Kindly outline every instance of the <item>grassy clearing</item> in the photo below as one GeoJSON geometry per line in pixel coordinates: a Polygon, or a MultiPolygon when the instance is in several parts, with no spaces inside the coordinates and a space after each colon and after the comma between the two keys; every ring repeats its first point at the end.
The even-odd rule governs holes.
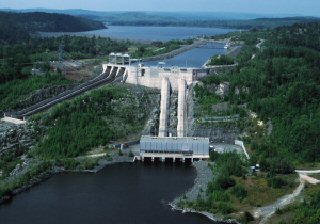
{"type": "Polygon", "coordinates": [[[265,206],[271,204],[277,200],[278,198],[290,193],[299,186],[298,177],[296,174],[286,175],[277,175],[277,177],[283,179],[288,184],[280,188],[274,188],[269,186],[268,183],[267,174],[261,173],[256,176],[252,176],[244,178],[236,178],[237,184],[243,185],[246,191],[248,196],[242,201],[236,201],[235,205],[239,210],[243,210],[244,205],[249,208],[253,206],[254,207],[258,207],[265,206]]]}

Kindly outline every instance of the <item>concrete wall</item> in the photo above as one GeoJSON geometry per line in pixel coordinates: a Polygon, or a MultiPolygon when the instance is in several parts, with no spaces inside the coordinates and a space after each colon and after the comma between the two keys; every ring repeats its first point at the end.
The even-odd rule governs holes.
{"type": "Polygon", "coordinates": [[[153,154],[175,154],[175,152],[189,151],[193,151],[193,156],[201,156],[204,158],[209,156],[209,139],[207,138],[155,138],[148,136],[142,136],[141,140],[140,141],[140,152],[142,155],[146,153],[146,151],[152,151],[153,154]]]}
{"type": "Polygon", "coordinates": [[[3,122],[9,123],[17,125],[22,125],[26,124],[26,121],[24,120],[19,119],[11,117],[6,117],[6,116],[2,118],[1,117],[0,121],[3,122]]]}
{"type": "Polygon", "coordinates": [[[162,79],[161,90],[161,97],[160,110],[159,129],[159,137],[168,137],[169,120],[170,106],[170,83],[168,78],[164,78],[162,79]]]}
{"type": "Polygon", "coordinates": [[[180,79],[179,81],[178,88],[178,109],[177,114],[178,118],[177,133],[177,137],[186,137],[187,129],[187,87],[186,82],[184,79],[180,79]]]}
{"type": "MultiPolygon", "coordinates": [[[[161,87],[161,82],[163,78],[168,78],[171,84],[172,91],[178,91],[178,80],[183,79],[187,82],[188,85],[192,84],[197,78],[197,70],[193,68],[186,68],[186,69],[170,67],[172,68],[149,67],[141,66],[137,64],[132,65],[116,65],[119,67],[125,67],[127,70],[126,78],[126,82],[132,84],[137,84],[142,85],[148,87],[160,89],[161,87]]],[[[103,64],[103,71],[107,71],[107,66],[114,66],[110,64],[103,64]]]]}

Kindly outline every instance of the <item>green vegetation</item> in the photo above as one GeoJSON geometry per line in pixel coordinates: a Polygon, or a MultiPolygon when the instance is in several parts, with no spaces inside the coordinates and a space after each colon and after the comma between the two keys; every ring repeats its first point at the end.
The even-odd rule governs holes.
{"type": "Polygon", "coordinates": [[[59,159],[55,161],[55,165],[58,166],[64,167],[66,171],[67,170],[90,170],[94,169],[98,162],[98,159],[89,159],[85,158],[87,159],[77,159],[79,160],[73,159],[59,159]]]}
{"type": "Polygon", "coordinates": [[[31,34],[33,34],[37,31],[50,32],[76,32],[87,31],[91,30],[104,29],[105,27],[102,22],[96,21],[91,20],[80,17],[76,17],[68,15],[62,14],[40,13],[41,12],[27,13],[16,13],[0,12],[0,42],[11,42],[9,43],[17,42],[21,40],[26,40],[31,38],[31,34]]]}
{"type": "Polygon", "coordinates": [[[21,187],[28,185],[33,180],[37,181],[36,180],[35,178],[41,174],[42,174],[48,170],[51,166],[51,164],[47,162],[42,162],[40,163],[32,166],[28,168],[27,172],[24,173],[15,178],[10,180],[11,181],[1,181],[0,184],[0,198],[4,197],[2,196],[7,196],[11,197],[12,195],[12,191],[21,187]]]}
{"type": "Polygon", "coordinates": [[[204,85],[197,84],[195,85],[194,90],[197,100],[198,105],[199,103],[199,109],[196,110],[196,116],[198,117],[202,115],[212,115],[212,106],[217,103],[223,102],[223,101],[220,97],[215,94],[214,85],[216,85],[220,84],[221,80],[222,79],[218,76],[209,76],[202,80],[203,84],[204,85]]]}
{"type": "Polygon", "coordinates": [[[304,192],[304,199],[302,203],[295,203],[281,210],[277,210],[276,214],[274,216],[270,221],[270,223],[297,224],[303,223],[306,224],[316,224],[320,222],[320,207],[319,203],[320,199],[320,190],[318,186],[306,185],[304,192]]]}
{"type": "MultiPolygon", "coordinates": [[[[320,108],[319,104],[320,94],[319,64],[320,60],[320,41],[313,38],[315,35],[320,35],[320,23],[311,23],[309,24],[301,24],[288,28],[280,28],[269,33],[268,32],[267,41],[263,50],[257,53],[256,59],[250,61],[240,65],[238,69],[228,77],[232,87],[230,101],[231,104],[239,105],[246,102],[251,110],[256,112],[262,120],[266,123],[270,117],[273,125],[273,130],[270,136],[266,136],[259,138],[251,136],[252,140],[250,143],[254,153],[255,160],[261,164],[264,170],[280,173],[288,173],[293,171],[291,161],[295,161],[299,163],[310,162],[316,162],[320,160],[319,154],[320,142],[317,136],[320,136],[320,108]],[[235,93],[236,87],[250,87],[248,92],[240,91],[239,95],[235,93]]],[[[247,35],[260,35],[256,33],[247,35]]]]}
{"type": "MultiPolygon", "coordinates": [[[[4,196],[11,197],[15,189],[28,185],[34,181],[38,181],[36,178],[41,174],[48,171],[54,166],[62,167],[66,170],[89,170],[94,169],[98,162],[99,158],[88,158],[86,153],[94,149],[102,148],[108,152],[104,158],[109,161],[113,160],[109,153],[117,154],[109,150],[106,146],[112,141],[123,139],[127,136],[141,131],[148,115],[149,111],[145,109],[151,101],[150,96],[148,91],[144,89],[135,89],[128,85],[118,84],[103,87],[98,90],[92,91],[84,95],[57,105],[47,112],[35,115],[32,119],[33,124],[35,128],[34,133],[37,143],[34,149],[24,152],[29,158],[27,167],[16,177],[8,177],[17,164],[23,163],[20,159],[22,152],[8,153],[2,156],[0,160],[0,165],[2,173],[0,188],[0,199],[4,196]]],[[[124,155],[119,150],[119,156],[124,155]]]]}
{"type": "Polygon", "coordinates": [[[298,206],[297,207],[294,212],[295,214],[293,223],[296,224],[301,223],[308,224],[312,224],[319,223],[320,221],[320,189],[318,189],[313,193],[312,193],[308,199],[302,204],[298,206]]]}
{"type": "Polygon", "coordinates": [[[275,18],[266,18],[243,20],[238,20],[208,19],[196,20],[191,18],[183,21],[171,17],[159,18],[151,18],[147,15],[140,15],[133,18],[131,17],[127,18],[119,16],[115,17],[109,18],[108,22],[112,22],[112,25],[123,26],[159,26],[163,27],[170,26],[174,27],[178,26],[187,27],[215,27],[224,28],[247,29],[267,29],[284,26],[290,26],[294,24],[294,23],[303,22],[319,21],[319,18],[301,17],[275,18]]]}
{"type": "Polygon", "coordinates": [[[258,173],[251,173],[248,169],[248,162],[241,156],[235,153],[219,154],[215,152],[211,152],[211,160],[215,162],[211,166],[214,177],[212,181],[208,184],[207,190],[204,195],[199,194],[197,200],[193,201],[189,201],[185,198],[181,198],[178,206],[192,208],[199,211],[209,211],[216,215],[236,219],[242,222],[247,223],[254,220],[251,212],[253,207],[259,207],[268,205],[276,201],[276,199],[292,191],[297,187],[297,183],[295,183],[296,175],[277,175],[267,174],[262,172],[258,173]]]}
{"type": "Polygon", "coordinates": [[[22,152],[18,153],[14,153],[10,152],[5,154],[4,154],[0,160],[0,165],[2,173],[2,177],[0,177],[0,179],[2,179],[10,175],[10,174],[15,168],[17,164],[21,162],[21,160],[19,157],[18,159],[16,154],[21,155],[22,152]]]}
{"type": "MultiPolygon", "coordinates": [[[[208,185],[208,191],[205,198],[200,197],[194,202],[188,202],[182,201],[182,206],[188,206],[200,210],[204,210],[220,214],[233,213],[229,215],[244,222],[251,222],[252,215],[245,211],[251,211],[253,207],[257,207],[269,205],[275,202],[277,198],[292,192],[297,186],[297,175],[293,173],[295,167],[317,169],[320,161],[320,125],[320,69],[320,40],[313,37],[320,35],[320,23],[307,23],[303,24],[296,24],[291,27],[283,27],[268,31],[255,31],[238,34],[232,34],[233,41],[243,41],[245,45],[236,60],[239,64],[236,69],[218,77],[206,77],[195,89],[198,105],[196,113],[199,116],[208,116],[217,113],[213,111],[213,104],[226,102],[230,111],[224,111],[220,113],[238,112],[241,116],[240,121],[236,124],[246,135],[243,139],[251,157],[246,166],[259,163],[261,171],[252,175],[240,169],[245,165],[236,161],[229,155],[234,170],[239,170],[239,173],[230,173],[228,167],[232,166],[217,153],[212,153],[211,158],[216,161],[214,168],[215,179],[208,185]],[[223,82],[230,82],[230,94],[224,99],[218,98],[213,87],[223,82]],[[255,46],[264,38],[264,43],[260,49],[255,46]],[[237,216],[242,212],[243,216],[237,216]]],[[[318,195],[319,187],[315,187],[316,191],[305,196],[306,203],[294,205],[286,210],[277,211],[276,216],[285,217],[290,216],[289,223],[319,223],[319,200],[318,195]]]]}
{"type": "Polygon", "coordinates": [[[133,52],[132,57],[135,58],[145,58],[154,56],[170,52],[180,48],[183,45],[189,45],[193,44],[193,40],[192,39],[189,39],[185,40],[174,40],[166,42],[153,42],[148,46],[144,45],[138,46],[137,50],[133,52]]]}
{"type": "Polygon", "coordinates": [[[127,135],[132,133],[139,132],[144,127],[144,121],[148,115],[148,110],[145,109],[150,100],[147,92],[143,90],[135,93],[131,92],[130,88],[123,88],[123,86],[114,85],[112,86],[107,86],[70,101],[64,102],[56,106],[47,113],[38,115],[34,118],[38,125],[43,125],[49,127],[46,131],[42,130],[42,136],[37,148],[36,153],[43,157],[48,159],[71,158],[79,156],[95,147],[107,145],[110,141],[114,141],[127,135]]]}
{"type": "Polygon", "coordinates": [[[231,195],[235,195],[242,200],[246,196],[246,192],[242,186],[236,184],[235,176],[239,177],[243,176],[246,172],[244,166],[246,165],[244,160],[240,159],[239,155],[234,153],[229,153],[220,155],[215,153],[211,155],[215,162],[212,168],[212,172],[214,173],[214,178],[208,185],[205,199],[199,195],[197,200],[193,202],[186,201],[182,199],[180,202],[179,206],[186,207],[190,207],[200,211],[209,211],[215,214],[228,214],[237,210],[231,204],[231,195]]]}
{"type": "Polygon", "coordinates": [[[64,59],[68,60],[73,59],[77,60],[82,59],[100,58],[101,56],[106,55],[113,51],[126,51],[131,43],[114,41],[109,38],[64,36],[55,38],[34,38],[14,44],[4,44],[0,46],[3,58],[0,62],[0,110],[15,109],[19,107],[19,102],[35,92],[36,90],[58,85],[69,85],[73,82],[66,80],[59,72],[54,72],[50,62],[59,60],[59,47],[62,43],[64,47],[64,59]],[[46,75],[39,77],[31,76],[31,68],[38,68],[46,75]]]}
{"type": "Polygon", "coordinates": [[[0,62],[0,110],[17,109],[21,100],[26,98],[31,94],[33,94],[36,90],[58,85],[69,85],[73,82],[66,80],[59,72],[54,72],[51,62],[59,60],[59,47],[63,44],[64,60],[97,59],[101,61],[105,61],[108,54],[112,52],[125,52],[130,51],[134,56],[143,58],[167,52],[180,47],[180,45],[192,43],[192,40],[184,41],[174,41],[166,43],[159,42],[148,45],[129,43],[131,42],[116,41],[109,38],[93,37],[61,36],[61,37],[39,38],[35,37],[26,41],[20,40],[20,43],[11,44],[7,43],[0,46],[0,50],[3,58],[0,62]],[[35,77],[31,75],[31,68],[39,68],[45,75],[41,77],[35,77]]]}
{"type": "Polygon", "coordinates": [[[210,59],[209,63],[206,65],[210,66],[225,65],[231,65],[235,63],[234,60],[226,55],[219,55],[217,56],[216,56],[210,59]]]}
{"type": "MultiPolygon", "coordinates": [[[[236,57],[239,64],[236,70],[217,78],[209,78],[204,80],[204,85],[195,88],[202,113],[210,114],[212,110],[212,104],[217,102],[217,96],[210,90],[210,86],[226,81],[230,82],[230,94],[226,99],[230,106],[234,108],[246,104],[247,114],[251,111],[256,112],[260,120],[265,124],[271,119],[273,129],[270,135],[266,135],[266,132],[253,130],[245,140],[248,147],[253,153],[251,163],[260,163],[262,171],[274,173],[291,173],[296,165],[311,162],[319,162],[319,156],[320,142],[318,137],[320,133],[320,87],[319,71],[320,63],[320,41],[313,37],[320,34],[320,23],[309,23],[305,24],[297,24],[291,27],[279,28],[271,31],[251,32],[237,34],[236,39],[245,42],[244,50],[236,57]],[[267,39],[260,50],[254,46],[259,42],[257,38],[267,39]],[[257,54],[255,58],[251,60],[253,54],[257,54]]],[[[242,130],[248,131],[250,125],[242,125],[242,130]]],[[[246,113],[242,113],[242,117],[247,117],[246,113]]]]}
{"type": "Polygon", "coordinates": [[[30,78],[24,79],[18,79],[4,83],[5,84],[0,84],[0,111],[10,108],[15,109],[20,107],[20,102],[26,99],[29,95],[29,94],[34,92],[39,89],[42,89],[57,85],[68,85],[72,82],[65,79],[61,74],[57,74],[53,73],[53,74],[48,73],[44,76],[30,76],[30,78]]]}
{"type": "Polygon", "coordinates": [[[111,38],[89,37],[61,36],[63,37],[41,38],[33,38],[27,41],[22,41],[16,44],[4,44],[0,46],[0,50],[2,54],[3,59],[0,64],[0,84],[6,82],[16,79],[25,79],[29,77],[31,72],[30,73],[32,67],[36,67],[41,69],[45,72],[50,70],[50,61],[59,61],[59,49],[60,45],[63,45],[64,55],[64,59],[68,60],[73,59],[89,59],[104,56],[102,55],[107,55],[111,52],[116,51],[126,51],[131,43],[125,42],[120,42],[109,39],[111,38]]]}

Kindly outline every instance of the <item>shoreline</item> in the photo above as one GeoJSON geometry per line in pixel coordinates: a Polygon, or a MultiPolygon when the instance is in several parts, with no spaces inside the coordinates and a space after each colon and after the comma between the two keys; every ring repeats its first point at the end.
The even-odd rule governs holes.
{"type": "Polygon", "coordinates": [[[173,203],[169,203],[169,206],[171,206],[172,210],[179,211],[181,211],[181,213],[190,213],[202,215],[206,217],[213,222],[216,223],[216,222],[228,224],[242,224],[234,220],[223,220],[214,216],[214,214],[209,212],[203,211],[198,211],[193,209],[187,208],[188,209],[183,209],[173,203]]]}
{"type": "MultiPolygon", "coordinates": [[[[187,189],[186,194],[187,200],[195,200],[199,193],[200,194],[204,194],[205,193],[208,182],[213,178],[213,176],[212,172],[209,166],[210,162],[204,161],[197,161],[199,162],[195,162],[193,166],[195,167],[196,171],[196,177],[194,181],[194,185],[188,190],[187,189]]],[[[178,202],[181,198],[182,196],[181,195],[173,199],[173,201],[168,204],[172,209],[173,210],[180,211],[183,213],[193,213],[203,215],[205,216],[214,223],[219,222],[219,223],[234,224],[240,224],[238,221],[234,220],[223,220],[223,217],[219,217],[212,213],[205,211],[198,211],[194,209],[188,208],[182,208],[178,206],[178,202]]]]}
{"type": "Polygon", "coordinates": [[[101,170],[110,165],[118,164],[123,163],[133,163],[133,162],[130,157],[126,156],[122,156],[125,158],[118,158],[114,161],[109,161],[105,159],[100,160],[93,170],[66,170],[63,168],[55,166],[51,167],[49,170],[42,173],[32,178],[27,184],[16,189],[1,198],[0,199],[0,207],[14,200],[14,197],[24,192],[25,192],[47,180],[53,176],[58,174],[67,173],[92,173],[92,174],[100,172],[101,170]]]}
{"type": "Polygon", "coordinates": [[[145,58],[141,58],[142,62],[147,62],[161,60],[169,59],[174,57],[180,54],[205,44],[209,42],[207,41],[195,41],[193,44],[189,45],[184,45],[179,48],[169,52],[158,55],[153,56],[145,58]]]}

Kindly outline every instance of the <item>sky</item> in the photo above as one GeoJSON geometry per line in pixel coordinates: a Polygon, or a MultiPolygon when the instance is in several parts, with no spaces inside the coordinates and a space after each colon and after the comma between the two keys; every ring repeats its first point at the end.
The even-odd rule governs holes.
{"type": "Polygon", "coordinates": [[[257,14],[284,14],[316,16],[320,16],[320,0],[0,0],[0,8],[23,9],[37,8],[58,9],[79,9],[103,11],[160,11],[164,12],[169,11],[181,11],[186,12],[195,11],[218,12],[252,13],[257,14]]]}

